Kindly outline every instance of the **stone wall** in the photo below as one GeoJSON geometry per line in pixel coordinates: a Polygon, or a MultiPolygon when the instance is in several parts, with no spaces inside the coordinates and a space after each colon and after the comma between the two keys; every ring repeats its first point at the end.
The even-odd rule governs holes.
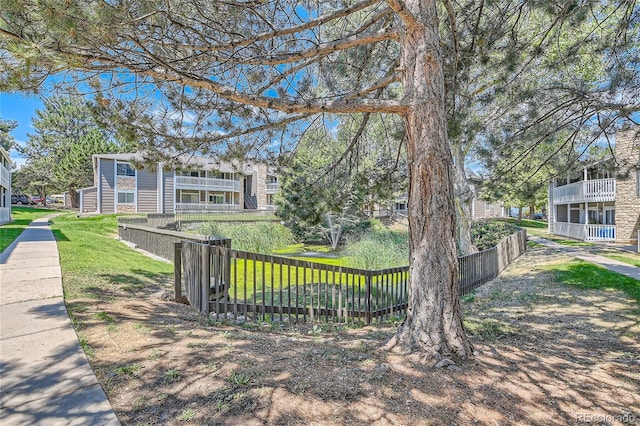
{"type": "Polygon", "coordinates": [[[134,177],[128,177],[118,176],[117,179],[117,189],[120,191],[132,191],[136,189],[136,178],[134,177]]]}
{"type": "Polygon", "coordinates": [[[135,205],[129,204],[119,204],[117,207],[117,213],[121,213],[125,214],[136,213],[136,209],[135,205]]]}
{"type": "Polygon", "coordinates": [[[254,167],[256,171],[254,175],[256,189],[257,205],[258,209],[264,209],[267,204],[266,179],[267,180],[267,164],[256,164],[254,167]]]}
{"type": "Polygon", "coordinates": [[[616,182],[616,199],[615,203],[616,215],[616,239],[622,242],[637,241],[637,233],[640,228],[640,197],[638,194],[638,175],[637,171],[640,166],[640,134],[635,134],[639,129],[633,129],[621,132],[616,135],[616,144],[615,148],[616,160],[619,165],[618,174],[616,182]]]}

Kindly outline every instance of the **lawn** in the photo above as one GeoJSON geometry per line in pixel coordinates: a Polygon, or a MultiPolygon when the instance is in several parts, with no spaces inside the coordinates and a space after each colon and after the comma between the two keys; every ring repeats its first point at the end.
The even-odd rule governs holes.
{"type": "Polygon", "coordinates": [[[115,215],[96,216],[80,218],[70,214],[57,217],[52,220],[52,228],[58,243],[63,279],[65,297],[68,301],[80,298],[107,299],[124,292],[131,293],[149,286],[153,286],[160,282],[169,280],[173,273],[173,266],[167,263],[154,260],[135,251],[116,240],[117,226],[115,215]]]}
{"type": "Polygon", "coordinates": [[[638,267],[640,267],[640,256],[634,255],[621,254],[617,253],[616,254],[605,252],[601,254],[605,257],[625,263],[638,267]]]}
{"type": "Polygon", "coordinates": [[[13,221],[4,225],[0,226],[0,252],[4,251],[22,232],[33,220],[59,212],[58,210],[47,209],[28,207],[18,207],[12,206],[12,217],[13,221]]]}
{"type": "Polygon", "coordinates": [[[640,304],[640,281],[633,279],[581,260],[573,260],[569,263],[548,265],[541,269],[553,271],[557,282],[574,286],[583,289],[597,289],[605,291],[616,290],[621,290],[640,304]]]}
{"type": "Polygon", "coordinates": [[[548,233],[548,226],[547,222],[524,219],[520,221],[512,218],[508,218],[504,219],[496,219],[500,221],[506,221],[527,230],[527,234],[530,236],[540,237],[557,243],[563,245],[574,247],[587,247],[594,246],[595,244],[583,241],[582,241],[559,237],[548,233]]]}

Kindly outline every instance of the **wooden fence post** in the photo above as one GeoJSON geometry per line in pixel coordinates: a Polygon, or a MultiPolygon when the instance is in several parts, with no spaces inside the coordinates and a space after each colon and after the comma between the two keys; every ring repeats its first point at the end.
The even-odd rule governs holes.
{"type": "Polygon", "coordinates": [[[182,248],[182,242],[177,242],[179,243],[174,243],[174,298],[177,302],[182,296],[182,258],[181,254],[182,248]]]}
{"type": "Polygon", "coordinates": [[[366,309],[365,319],[366,325],[370,325],[372,318],[372,276],[371,271],[367,271],[365,276],[366,281],[365,298],[365,311],[366,309]]]}
{"type": "Polygon", "coordinates": [[[201,244],[201,265],[202,267],[200,285],[200,311],[206,316],[208,316],[209,312],[210,284],[211,284],[210,273],[210,262],[211,252],[209,244],[201,244]]]}

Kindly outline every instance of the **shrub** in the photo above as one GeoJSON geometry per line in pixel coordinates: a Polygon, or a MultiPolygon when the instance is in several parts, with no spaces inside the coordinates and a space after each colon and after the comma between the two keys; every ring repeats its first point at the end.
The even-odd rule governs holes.
{"type": "Polygon", "coordinates": [[[202,226],[199,231],[201,234],[227,238],[232,239],[232,247],[237,250],[268,254],[278,249],[288,246],[294,242],[293,236],[287,228],[277,223],[263,223],[231,224],[215,222],[211,222],[202,226]]]}
{"type": "Polygon", "coordinates": [[[474,222],[471,229],[472,239],[477,248],[482,251],[495,246],[504,238],[514,233],[518,230],[518,227],[512,223],[504,221],[497,221],[484,221],[474,222]]]}
{"type": "Polygon", "coordinates": [[[363,269],[380,269],[407,265],[409,256],[408,237],[407,233],[389,230],[374,223],[371,230],[365,233],[358,239],[354,239],[350,240],[344,252],[345,255],[349,257],[351,266],[363,269]]]}

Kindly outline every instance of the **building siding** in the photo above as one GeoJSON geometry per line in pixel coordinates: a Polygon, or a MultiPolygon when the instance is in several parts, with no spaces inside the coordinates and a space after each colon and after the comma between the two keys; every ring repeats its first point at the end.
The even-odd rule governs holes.
{"type": "Polygon", "coordinates": [[[164,181],[164,204],[162,213],[166,213],[169,214],[174,213],[174,200],[175,196],[174,177],[174,171],[163,171],[164,181]]]}
{"type": "Polygon", "coordinates": [[[157,187],[158,181],[157,174],[149,171],[145,169],[137,170],[137,186],[138,190],[137,199],[138,205],[137,207],[138,213],[157,213],[157,207],[158,203],[157,196],[158,196],[157,187]]]}
{"type": "Polygon", "coordinates": [[[92,213],[98,211],[97,200],[97,190],[96,186],[91,188],[87,188],[80,191],[80,197],[82,197],[81,203],[82,207],[82,213],[92,213]]]}
{"type": "Polygon", "coordinates": [[[108,213],[115,213],[114,189],[115,181],[114,183],[115,175],[115,164],[114,160],[108,159],[100,159],[100,177],[102,196],[101,213],[107,214],[108,213]]]}

